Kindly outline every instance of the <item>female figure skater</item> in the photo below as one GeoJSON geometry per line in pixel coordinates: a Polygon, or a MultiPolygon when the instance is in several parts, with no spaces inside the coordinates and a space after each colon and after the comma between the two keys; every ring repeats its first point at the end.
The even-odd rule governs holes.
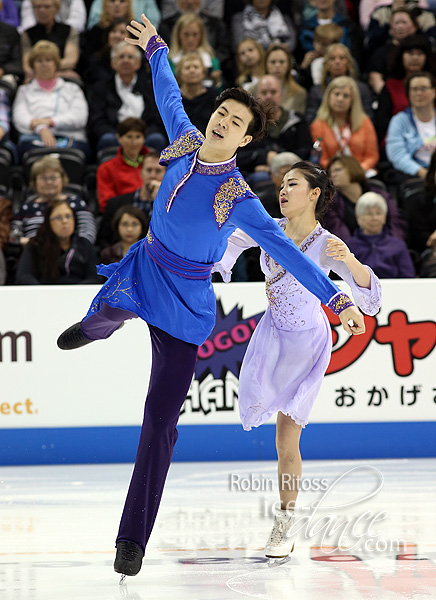
{"type": "MultiPolygon", "coordinates": [[[[268,421],[277,412],[277,431],[278,473],[281,508],[276,511],[273,527],[265,549],[265,556],[274,559],[284,558],[292,551],[295,538],[291,530],[294,519],[294,510],[302,468],[299,444],[301,430],[308,422],[310,412],[320,389],[331,356],[332,338],[330,325],[318,299],[298,282],[294,276],[272,258],[267,251],[261,249],[261,266],[266,278],[267,310],[255,330],[244,357],[239,378],[239,408],[243,426],[247,431],[268,421]]],[[[333,271],[349,284],[357,305],[367,314],[373,315],[380,309],[381,291],[380,282],[369,267],[362,265],[349,251],[344,242],[324,229],[318,221],[328,208],[335,190],[325,171],[310,162],[297,162],[284,177],[279,195],[280,207],[283,217],[278,223],[287,237],[293,240],[300,250],[326,273],[333,271]]],[[[221,273],[225,282],[230,280],[232,266],[242,251],[257,244],[238,229],[228,240],[228,248],[222,260],[213,269],[221,273]]]]}
{"type": "Polygon", "coordinates": [[[214,324],[216,303],[211,280],[211,268],[224,254],[229,236],[239,227],[255,239],[273,257],[338,314],[347,333],[364,333],[363,317],[353,304],[322,271],[303,255],[268,214],[251,191],[237,169],[235,155],[237,149],[264,135],[271,121],[271,112],[244,90],[236,88],[224,91],[219,97],[204,136],[192,125],[184,112],[179,88],[167,60],[168,48],[148,19],[142,14],[142,23],[132,21],[128,29],[135,37],[129,40],[144,49],[151,66],[156,101],[171,143],[161,154],[161,162],[169,165],[154,202],[153,213],[147,237],[132,246],[120,263],[100,266],[99,272],[109,278],[94,299],[86,317],[61,334],[57,345],[62,349],[73,349],[110,336],[125,320],[139,316],[148,323],[152,344],[152,367],[138,452],[116,542],[115,572],[135,576],[141,568],[143,554],[156,517],[177,436],[176,424],[193,375],[198,348],[210,334],[214,324]]]}

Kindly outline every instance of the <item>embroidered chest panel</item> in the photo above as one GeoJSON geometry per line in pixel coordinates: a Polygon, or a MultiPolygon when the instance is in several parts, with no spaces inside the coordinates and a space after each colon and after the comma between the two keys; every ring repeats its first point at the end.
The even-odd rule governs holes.
{"type": "Polygon", "coordinates": [[[219,230],[229,218],[236,203],[248,195],[255,197],[255,196],[248,185],[242,177],[232,176],[220,185],[214,196],[213,205],[215,220],[219,230]]]}
{"type": "Polygon", "coordinates": [[[167,147],[161,152],[159,163],[168,166],[168,162],[173,159],[179,158],[196,150],[202,145],[205,139],[202,133],[198,129],[194,129],[182,133],[167,147]]]}

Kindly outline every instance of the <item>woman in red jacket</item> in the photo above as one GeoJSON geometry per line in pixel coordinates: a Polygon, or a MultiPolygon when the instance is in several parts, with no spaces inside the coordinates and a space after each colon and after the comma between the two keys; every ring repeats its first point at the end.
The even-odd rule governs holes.
{"type": "Polygon", "coordinates": [[[103,213],[110,198],[135,191],[142,186],[141,169],[144,156],[149,153],[149,149],[144,145],[146,124],[142,119],[130,117],[118,124],[117,131],[117,138],[120,145],[116,157],[101,164],[97,171],[97,194],[100,211],[103,213]]]}

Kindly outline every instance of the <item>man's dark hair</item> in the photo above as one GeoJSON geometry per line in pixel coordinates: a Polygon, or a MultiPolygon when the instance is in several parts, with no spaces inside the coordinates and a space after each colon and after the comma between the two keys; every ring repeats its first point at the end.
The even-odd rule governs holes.
{"type": "Polygon", "coordinates": [[[139,118],[129,117],[117,124],[117,132],[120,137],[131,131],[139,132],[145,136],[146,126],[145,121],[139,118]]]}
{"type": "Polygon", "coordinates": [[[254,141],[260,140],[267,135],[269,127],[275,123],[278,117],[278,108],[270,101],[262,101],[256,98],[247,91],[241,88],[234,87],[225,90],[215,99],[214,111],[216,111],[223,102],[227,100],[233,100],[245,106],[249,109],[253,116],[247,128],[246,134],[251,135],[254,141]]]}

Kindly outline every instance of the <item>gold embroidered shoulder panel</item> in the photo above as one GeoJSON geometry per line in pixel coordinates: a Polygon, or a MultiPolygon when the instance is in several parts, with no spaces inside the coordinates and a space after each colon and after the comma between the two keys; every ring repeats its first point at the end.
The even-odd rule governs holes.
{"type": "Polygon", "coordinates": [[[238,176],[232,176],[221,184],[214,196],[213,207],[215,219],[218,229],[220,229],[228,219],[236,203],[246,197],[256,197],[244,179],[238,176]]]}
{"type": "Polygon", "coordinates": [[[177,137],[172,143],[161,152],[159,162],[162,166],[168,166],[169,161],[186,155],[200,148],[205,139],[202,133],[198,129],[193,129],[184,132],[177,137]]]}

